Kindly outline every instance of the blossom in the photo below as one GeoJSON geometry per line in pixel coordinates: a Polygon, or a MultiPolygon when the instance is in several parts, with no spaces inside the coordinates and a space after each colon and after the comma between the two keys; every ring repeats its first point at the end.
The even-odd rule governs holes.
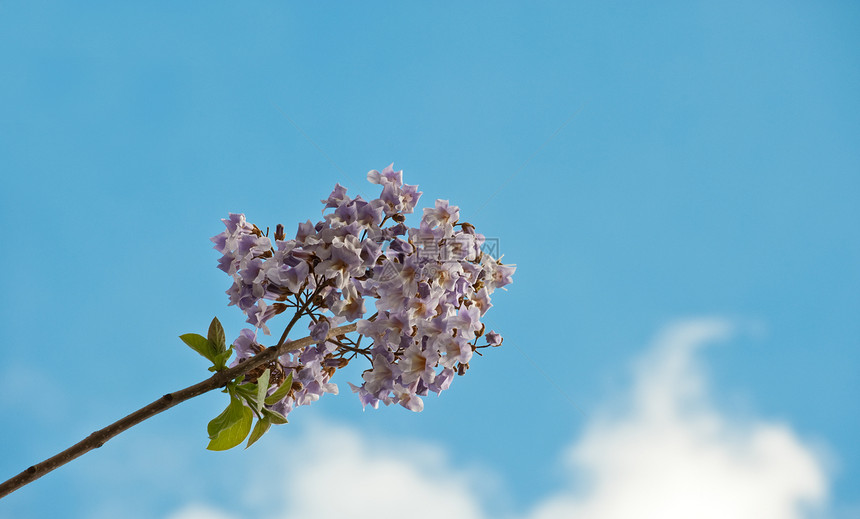
{"type": "Polygon", "coordinates": [[[268,336],[271,332],[265,323],[284,309],[284,306],[276,304],[269,305],[264,301],[260,299],[248,312],[248,317],[247,322],[262,330],[268,336]]]}
{"type": "Polygon", "coordinates": [[[361,374],[361,385],[349,384],[364,406],[397,404],[414,411],[423,410],[423,396],[448,390],[456,373],[464,374],[478,348],[501,345],[502,339],[494,330],[484,335],[483,317],[492,306],[491,293],[511,283],[516,266],[505,265],[480,249],[485,239],[471,224],[459,221],[461,211],[447,200],[436,200],[433,207],[423,209],[417,228],[404,223],[422,195],[417,186],[403,184],[403,174],[390,165],[381,171],[370,170],[367,181],[382,187],[377,199],[350,198],[345,187],[337,184],[323,203],[322,220],[299,223],[294,239],[287,240],[280,223],[273,240],[240,214],[232,213],[223,221],[226,230],[210,239],[221,256],[217,264],[233,281],[227,292],[230,304],[241,308],[254,330],[244,329],[234,343],[238,363],[257,354],[265,348],[257,342],[257,330],[270,335],[270,321],[290,307],[296,312],[293,320],[306,315],[313,345],[283,354],[276,362],[278,382],[268,389],[272,395],[281,381],[292,375],[292,385],[280,401],[266,407],[285,416],[296,407],[312,403],[326,393],[337,393],[338,387],[331,380],[336,371],[356,359],[366,359],[370,366],[361,374]],[[347,322],[356,322],[356,336],[328,336],[333,328],[347,322]],[[482,336],[487,344],[477,344],[482,336]],[[368,316],[368,307],[376,312],[368,316]]]}
{"type": "Polygon", "coordinates": [[[368,182],[385,186],[391,184],[397,186],[402,186],[402,170],[395,172],[393,169],[393,163],[382,170],[381,174],[378,170],[371,170],[367,175],[368,182]]]}
{"type": "Polygon", "coordinates": [[[435,203],[435,208],[426,208],[423,210],[424,216],[423,220],[432,227],[449,225],[455,223],[459,218],[459,208],[456,206],[450,206],[448,200],[437,199],[435,203]]]}
{"type": "Polygon", "coordinates": [[[501,345],[503,339],[499,334],[494,331],[490,331],[490,332],[486,334],[485,338],[489,346],[497,346],[501,345]]]}
{"type": "Polygon", "coordinates": [[[248,328],[241,330],[239,337],[233,342],[233,346],[236,353],[236,357],[234,365],[245,359],[252,357],[264,349],[256,340],[256,333],[248,328]]]}
{"type": "Polygon", "coordinates": [[[318,342],[324,342],[330,329],[330,322],[326,319],[322,319],[316,323],[311,327],[310,336],[313,339],[318,342]]]}

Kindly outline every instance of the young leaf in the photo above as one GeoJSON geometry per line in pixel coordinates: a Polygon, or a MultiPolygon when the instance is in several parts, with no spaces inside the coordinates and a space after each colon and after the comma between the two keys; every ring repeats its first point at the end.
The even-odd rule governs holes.
{"type": "Polygon", "coordinates": [[[245,448],[247,449],[249,447],[253,444],[267,432],[271,426],[271,423],[267,417],[262,419],[258,420],[252,431],[247,444],[245,448]]]}
{"type": "Polygon", "coordinates": [[[251,430],[254,415],[252,410],[248,407],[242,406],[242,415],[239,421],[228,427],[221,430],[215,438],[211,440],[207,448],[208,450],[221,451],[230,449],[240,444],[248,435],[251,430]]]}
{"type": "Polygon", "coordinates": [[[245,382],[234,387],[239,395],[246,396],[255,397],[257,393],[257,384],[255,383],[245,382]]]}
{"type": "Polygon", "coordinates": [[[244,394],[242,396],[247,404],[252,410],[256,410],[257,406],[257,402],[255,396],[252,396],[244,394]]]}
{"type": "Polygon", "coordinates": [[[228,359],[232,356],[233,351],[232,346],[224,351],[216,355],[212,360],[213,364],[212,371],[220,371],[226,368],[226,363],[228,359]]]}
{"type": "Polygon", "coordinates": [[[263,413],[264,417],[274,424],[285,424],[289,422],[286,417],[277,412],[264,408],[263,413]]]}
{"type": "MultiPolygon", "coordinates": [[[[258,406],[257,396],[258,392],[258,383],[244,383],[239,385],[235,386],[235,395],[242,398],[251,408],[256,410],[258,406]]],[[[258,416],[259,412],[257,412],[258,416]]]]}
{"type": "Polygon", "coordinates": [[[255,401],[256,401],[256,409],[257,413],[261,413],[264,403],[269,384],[270,374],[270,369],[267,368],[258,378],[257,383],[257,389],[255,401]]]}
{"type": "Polygon", "coordinates": [[[276,391],[271,395],[265,398],[265,405],[272,405],[283,399],[287,394],[291,388],[292,384],[292,373],[290,373],[286,379],[282,383],[276,391]]]}
{"type": "Polygon", "coordinates": [[[215,354],[216,356],[215,346],[212,342],[198,334],[190,333],[179,336],[181,340],[194,350],[209,360],[214,362],[215,354]]]}
{"type": "Polygon", "coordinates": [[[212,342],[215,346],[217,354],[226,351],[226,339],[224,330],[219,320],[215,316],[210,324],[208,332],[208,340],[212,342]]]}
{"type": "Polygon", "coordinates": [[[207,430],[210,439],[216,438],[221,431],[230,427],[242,419],[244,406],[239,399],[235,397],[231,394],[229,406],[221,413],[208,423],[207,430]]]}

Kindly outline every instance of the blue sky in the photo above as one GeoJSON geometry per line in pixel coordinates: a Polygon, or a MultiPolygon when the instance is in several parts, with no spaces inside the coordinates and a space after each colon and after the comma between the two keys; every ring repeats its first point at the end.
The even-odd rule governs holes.
{"type": "MultiPolygon", "coordinates": [[[[593,483],[604,468],[594,453],[648,450],[647,424],[659,423],[699,446],[698,421],[721,423],[723,453],[756,452],[756,430],[775,441],[808,479],[772,486],[773,508],[807,497],[825,518],[860,515],[860,375],[860,96],[860,7],[848,2],[773,2],[637,4],[620,2],[299,4],[159,3],[136,6],[105,3],[1,2],[0,14],[0,211],[11,229],[0,260],[7,278],[0,302],[0,336],[5,352],[0,374],[0,473],[11,476],[162,394],[203,379],[206,365],[176,337],[203,329],[216,314],[235,337],[243,321],[222,292],[229,286],[209,241],[227,212],[242,212],[262,227],[314,219],[335,182],[374,197],[365,173],[393,163],[424,191],[423,205],[447,198],[518,267],[513,286],[495,297],[486,321],[507,339],[419,415],[396,407],[364,412],[341,376],[341,394],[299,411],[248,452],[207,453],[205,425],[224,405],[222,394],[205,395],[145,423],[0,502],[0,518],[81,517],[237,517],[259,510],[250,480],[302,487],[300,475],[330,461],[320,442],[329,441],[355,454],[349,467],[332,462],[333,481],[361,465],[385,478],[395,469],[414,476],[407,488],[460,506],[464,517],[615,517],[601,507],[600,493],[627,500],[629,488],[593,483]],[[682,357],[686,375],[668,372],[669,390],[648,392],[656,374],[682,357]],[[677,409],[680,417],[656,422],[650,404],[677,409]],[[303,466],[289,460],[319,452],[303,466]]],[[[265,517],[292,517],[304,509],[278,492],[265,517]]],[[[725,454],[739,473],[715,468],[709,482],[741,480],[748,460],[725,454]]],[[[671,445],[657,451],[684,468],[702,453],[671,445]]],[[[351,512],[368,517],[368,493],[357,493],[351,512]]],[[[628,474],[649,468],[628,456],[628,474]]]]}

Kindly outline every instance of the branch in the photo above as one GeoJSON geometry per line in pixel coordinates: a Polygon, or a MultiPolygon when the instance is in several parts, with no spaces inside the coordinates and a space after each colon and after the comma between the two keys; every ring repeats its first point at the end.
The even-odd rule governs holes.
{"type": "MultiPolygon", "coordinates": [[[[269,363],[286,353],[304,348],[318,342],[308,337],[285,343],[282,339],[277,346],[268,348],[257,355],[233,367],[216,373],[208,379],[180,390],[167,394],[146,406],[111,424],[106,427],[91,434],[81,441],[52,457],[28,468],[19,474],[0,484],[0,498],[4,497],[19,488],[32,482],[55,469],[73,460],[89,451],[100,447],[112,438],[135,425],[184,401],[225,386],[231,381],[258,367],[269,363]]],[[[330,329],[328,338],[356,331],[356,322],[348,325],[330,329]]]]}

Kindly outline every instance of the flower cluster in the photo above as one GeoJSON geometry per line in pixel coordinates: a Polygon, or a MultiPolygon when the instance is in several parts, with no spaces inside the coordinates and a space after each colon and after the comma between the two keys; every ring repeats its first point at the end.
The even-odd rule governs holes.
{"type": "Polygon", "coordinates": [[[265,348],[257,341],[257,330],[270,335],[268,324],[272,318],[290,308],[295,311],[278,344],[285,342],[291,329],[302,316],[307,316],[310,335],[317,344],[282,356],[270,365],[269,395],[291,376],[292,388],[270,409],[286,416],[294,407],[311,403],[325,393],[337,393],[337,386],[330,381],[335,371],[361,355],[370,362],[359,386],[349,384],[365,406],[396,403],[417,412],[423,408],[422,396],[448,388],[455,373],[464,374],[473,355],[482,348],[501,345],[501,335],[486,331],[480,319],[492,305],[490,296],[494,290],[510,283],[515,266],[503,265],[480,248],[486,239],[471,224],[459,221],[459,208],[439,199],[432,208],[425,208],[418,228],[407,227],[405,215],[412,213],[422,193],[415,186],[403,184],[402,173],[390,166],[381,171],[369,171],[367,180],[382,187],[380,197],[368,201],[348,196],[345,188],[338,184],[323,204],[323,219],[313,225],[310,220],[299,225],[294,239],[286,239],[283,226],[278,225],[272,238],[237,213],[223,220],[227,230],[211,239],[222,254],[218,267],[234,279],[227,292],[231,304],[240,307],[255,330],[244,329],[233,344],[237,355],[234,365],[258,354],[265,348]],[[356,320],[357,336],[341,335],[329,338],[329,329],[356,320]]]}

